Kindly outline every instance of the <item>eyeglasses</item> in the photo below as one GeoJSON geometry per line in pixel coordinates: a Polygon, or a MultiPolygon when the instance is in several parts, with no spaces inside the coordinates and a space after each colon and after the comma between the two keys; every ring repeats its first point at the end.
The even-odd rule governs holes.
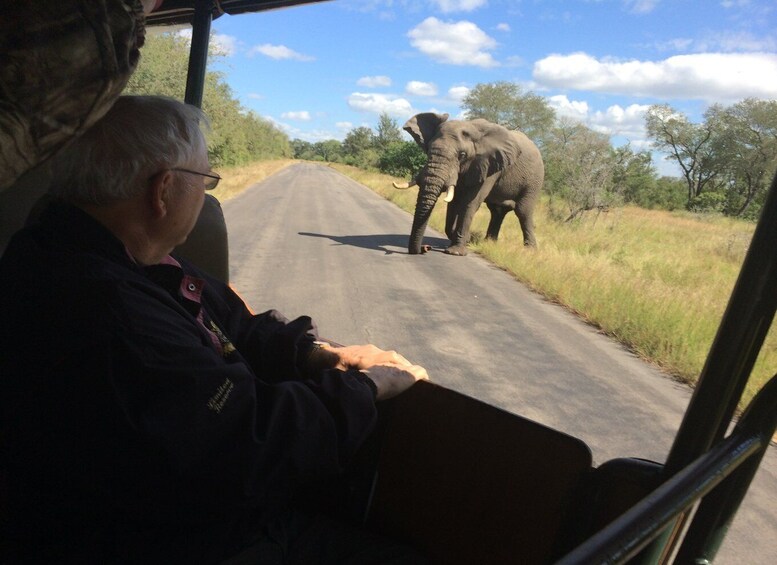
{"type": "Polygon", "coordinates": [[[211,190],[216,188],[221,178],[218,174],[210,172],[211,173],[204,173],[181,168],[172,168],[168,170],[175,171],[184,172],[192,174],[199,175],[205,177],[205,190],[211,190]]]}

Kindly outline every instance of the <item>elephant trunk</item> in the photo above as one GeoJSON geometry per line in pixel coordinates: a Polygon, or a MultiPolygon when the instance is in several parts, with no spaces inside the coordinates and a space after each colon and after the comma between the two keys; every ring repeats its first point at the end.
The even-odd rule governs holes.
{"type": "Polygon", "coordinates": [[[434,183],[425,182],[420,185],[422,187],[418,195],[408,247],[409,254],[418,254],[422,252],[422,240],[433,209],[439,197],[443,187],[441,183],[434,183]]]}

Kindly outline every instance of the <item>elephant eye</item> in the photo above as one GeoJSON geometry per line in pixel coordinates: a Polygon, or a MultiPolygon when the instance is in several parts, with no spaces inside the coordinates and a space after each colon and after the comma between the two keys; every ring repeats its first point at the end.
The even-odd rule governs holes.
{"type": "Polygon", "coordinates": [[[460,161],[464,160],[467,158],[467,154],[466,151],[460,151],[458,155],[460,161]]]}

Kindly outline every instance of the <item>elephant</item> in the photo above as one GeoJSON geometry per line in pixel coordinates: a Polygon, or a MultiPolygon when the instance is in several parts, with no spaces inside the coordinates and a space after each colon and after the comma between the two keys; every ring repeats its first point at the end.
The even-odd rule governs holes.
{"type": "Polygon", "coordinates": [[[421,242],[433,208],[443,189],[448,190],[445,199],[448,204],[446,216],[445,231],[451,243],[444,253],[461,256],[466,255],[472,220],[483,201],[492,213],[485,238],[496,240],[505,216],[511,209],[518,216],[525,246],[536,247],[533,215],[544,180],[544,165],[539,149],[526,135],[519,131],[513,131],[484,119],[460,120],[448,120],[449,114],[426,112],[415,115],[404,124],[403,128],[427,154],[427,163],[411,182],[400,185],[394,183],[395,188],[406,188],[418,183],[419,189],[408,247],[410,255],[426,252],[421,242]]]}

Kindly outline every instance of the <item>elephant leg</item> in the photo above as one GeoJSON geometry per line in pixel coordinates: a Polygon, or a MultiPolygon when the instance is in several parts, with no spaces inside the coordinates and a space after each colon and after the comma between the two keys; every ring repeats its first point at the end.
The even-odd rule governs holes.
{"type": "Polygon", "coordinates": [[[534,223],[533,219],[534,205],[533,203],[519,203],[515,210],[517,216],[523,233],[524,241],[524,246],[531,247],[536,247],[537,244],[534,233],[534,223]]]}
{"type": "MultiPolygon", "coordinates": [[[[460,201],[457,205],[457,211],[458,213],[451,240],[452,244],[444,253],[463,256],[467,254],[467,244],[470,238],[470,232],[471,224],[478,209],[483,202],[493,186],[495,179],[488,180],[481,186],[479,191],[473,194],[469,201],[460,201]]],[[[464,192],[464,190],[457,188],[460,192],[464,192]]]]}
{"type": "Polygon", "coordinates": [[[487,230],[486,239],[497,240],[500,229],[506,214],[510,211],[511,207],[502,205],[487,203],[487,206],[491,213],[491,218],[487,230]]]}

